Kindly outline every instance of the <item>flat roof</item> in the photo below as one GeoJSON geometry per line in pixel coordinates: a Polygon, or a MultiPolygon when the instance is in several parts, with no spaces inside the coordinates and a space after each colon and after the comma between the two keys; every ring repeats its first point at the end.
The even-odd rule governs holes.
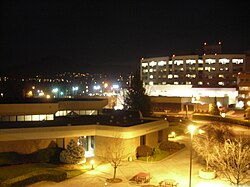
{"type": "Polygon", "coordinates": [[[101,101],[106,99],[104,98],[89,97],[86,97],[82,98],[48,98],[50,99],[44,98],[0,98],[0,104],[23,104],[28,103],[26,104],[33,103],[57,103],[61,101],[101,101]]]}
{"type": "Polygon", "coordinates": [[[50,121],[26,121],[4,122],[0,122],[0,129],[24,128],[45,127],[67,126],[73,126],[90,125],[94,125],[92,124],[99,125],[113,126],[122,127],[128,127],[149,122],[155,121],[157,119],[140,119],[132,117],[133,118],[125,118],[115,117],[111,115],[93,115],[89,116],[81,116],[73,117],[67,116],[59,117],[55,117],[55,119],[50,121]]]}

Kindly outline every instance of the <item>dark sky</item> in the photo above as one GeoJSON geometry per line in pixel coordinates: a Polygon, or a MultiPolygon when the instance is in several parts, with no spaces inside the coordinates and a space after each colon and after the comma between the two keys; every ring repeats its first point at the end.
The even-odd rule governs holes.
{"type": "Polygon", "coordinates": [[[28,74],[32,72],[36,74],[52,73],[64,71],[93,72],[120,72],[132,72],[138,68],[141,57],[151,57],[164,56],[172,54],[183,54],[202,49],[204,42],[213,44],[221,41],[224,52],[240,53],[250,49],[250,9],[246,1],[235,1],[231,2],[219,0],[196,1],[176,0],[172,1],[142,0],[128,1],[130,0],[118,1],[102,0],[98,1],[92,0],[28,0],[3,0],[1,7],[1,42],[2,46],[0,68],[0,74],[28,74]]]}

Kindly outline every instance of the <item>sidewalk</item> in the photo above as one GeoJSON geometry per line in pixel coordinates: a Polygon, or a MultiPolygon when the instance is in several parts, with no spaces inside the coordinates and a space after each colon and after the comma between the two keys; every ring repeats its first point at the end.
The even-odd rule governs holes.
{"type": "MultiPolygon", "coordinates": [[[[113,178],[113,168],[108,164],[98,165],[95,169],[73,178],[58,183],[45,181],[30,185],[28,187],[70,187],[68,186],[77,187],[100,187],[105,186],[120,187],[124,187],[139,186],[141,185],[134,184],[129,181],[133,176],[140,172],[149,172],[152,177],[150,184],[157,186],[159,182],[165,179],[174,179],[179,183],[178,187],[189,187],[190,161],[190,157],[189,136],[181,136],[183,137],[178,137],[177,142],[185,143],[186,147],[182,150],[168,157],[163,160],[156,162],[148,162],[150,163],[139,161],[123,162],[122,166],[118,167],[117,172],[117,178],[123,179],[121,183],[106,183],[106,178],[113,178]]],[[[192,171],[192,187],[231,187],[227,181],[218,178],[211,180],[207,180],[199,178],[198,172],[201,167],[193,158],[192,171]]]]}

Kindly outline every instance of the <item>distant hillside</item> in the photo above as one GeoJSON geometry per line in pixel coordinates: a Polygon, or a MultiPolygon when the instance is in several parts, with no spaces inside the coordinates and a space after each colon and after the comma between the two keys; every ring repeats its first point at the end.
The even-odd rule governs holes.
{"type": "MultiPolygon", "coordinates": [[[[124,74],[134,72],[136,71],[137,67],[132,67],[131,65],[117,64],[106,65],[104,64],[79,63],[72,62],[70,59],[63,59],[56,57],[49,57],[51,58],[42,59],[40,62],[36,63],[26,63],[23,65],[18,65],[13,67],[9,66],[5,67],[0,70],[1,75],[9,75],[22,76],[27,75],[31,76],[36,75],[54,75],[65,71],[70,72],[96,73],[109,74],[124,74]]],[[[137,65],[139,66],[139,62],[137,65]]]]}

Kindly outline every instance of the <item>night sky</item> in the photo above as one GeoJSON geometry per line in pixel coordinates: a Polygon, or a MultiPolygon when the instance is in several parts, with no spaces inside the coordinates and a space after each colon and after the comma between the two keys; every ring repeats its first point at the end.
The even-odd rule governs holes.
{"type": "Polygon", "coordinates": [[[250,49],[250,9],[246,1],[233,1],[239,3],[218,0],[200,1],[163,1],[151,0],[117,1],[102,0],[98,1],[92,0],[39,0],[15,0],[3,0],[1,4],[2,15],[1,24],[1,54],[0,71],[1,75],[38,74],[50,74],[67,71],[102,73],[125,73],[134,72],[139,66],[140,57],[152,57],[165,56],[173,54],[188,54],[202,49],[203,43],[214,44],[221,41],[224,53],[242,53],[250,49]]]}

